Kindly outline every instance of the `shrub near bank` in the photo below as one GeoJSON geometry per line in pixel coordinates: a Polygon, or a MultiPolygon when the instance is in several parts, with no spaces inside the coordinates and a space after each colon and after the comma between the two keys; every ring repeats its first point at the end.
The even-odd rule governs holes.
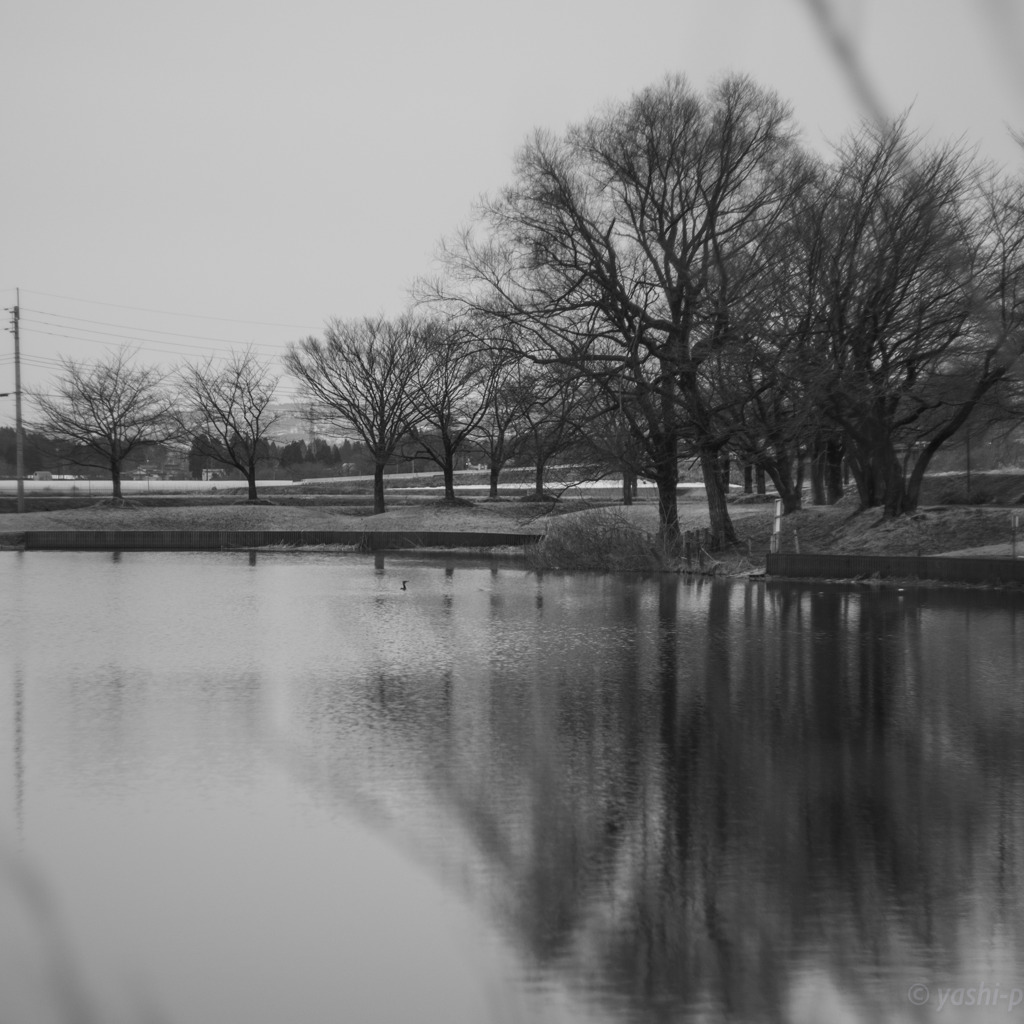
{"type": "Polygon", "coordinates": [[[642,529],[620,511],[605,509],[582,515],[575,515],[551,520],[544,539],[527,549],[526,556],[530,567],[536,569],[589,569],[611,571],[660,571],[674,569],[676,559],[661,538],[642,529]]]}

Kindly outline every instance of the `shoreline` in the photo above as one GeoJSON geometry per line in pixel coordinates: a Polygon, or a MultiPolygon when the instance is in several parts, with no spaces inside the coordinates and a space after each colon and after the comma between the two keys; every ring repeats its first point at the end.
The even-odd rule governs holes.
{"type": "Polygon", "coordinates": [[[517,548],[536,543],[544,536],[538,532],[515,531],[369,530],[156,530],[28,530],[19,534],[9,533],[0,534],[0,544],[28,551],[212,551],[321,548],[330,547],[340,550],[373,551],[482,548],[517,548]]]}
{"type": "MultiPolygon", "coordinates": [[[[55,534],[86,536],[69,549],[143,550],[142,535],[153,538],[151,550],[267,549],[300,550],[305,547],[394,550],[422,553],[462,551],[487,555],[495,548],[523,556],[527,546],[563,524],[577,526],[586,538],[589,517],[595,517],[594,530],[610,518],[619,526],[649,534],[657,532],[657,505],[651,501],[633,504],[568,502],[536,504],[520,500],[392,503],[384,514],[369,514],[365,508],[354,508],[349,497],[338,495],[334,501],[263,503],[133,503],[115,507],[110,500],[72,508],[0,513],[0,551],[26,549],[25,534],[48,534],[53,550],[55,534]],[[186,538],[178,546],[169,534],[186,538]]],[[[926,586],[945,585],[1014,589],[1022,584],[997,578],[1011,551],[1010,519],[1017,511],[1015,507],[927,506],[910,516],[885,521],[877,510],[858,511],[851,503],[808,507],[783,518],[780,555],[804,554],[819,559],[883,560],[881,566],[860,568],[848,573],[766,572],[773,514],[771,502],[731,502],[730,513],[744,551],[712,557],[704,568],[679,564],[665,570],[696,578],[719,578],[868,585],[926,586]],[[996,579],[936,580],[920,570],[935,557],[942,557],[945,572],[954,558],[968,565],[984,561],[996,569],[996,579]]],[[[704,502],[680,501],[680,530],[702,529],[708,521],[704,502]]],[[[1024,556],[1024,538],[1018,539],[1019,555],[1024,556]]]]}

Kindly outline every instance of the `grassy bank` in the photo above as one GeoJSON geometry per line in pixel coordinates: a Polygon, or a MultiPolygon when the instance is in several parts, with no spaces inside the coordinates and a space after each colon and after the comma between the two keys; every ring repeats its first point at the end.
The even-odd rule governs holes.
{"type": "MultiPolygon", "coordinates": [[[[729,509],[741,544],[733,551],[706,554],[701,563],[687,564],[678,553],[668,550],[658,536],[657,509],[649,503],[603,511],[582,512],[551,521],[545,540],[529,555],[537,568],[628,569],[639,571],[698,571],[735,574],[762,568],[771,542],[773,511],[772,503],[739,503],[729,509]]],[[[885,519],[880,510],[858,511],[855,499],[849,498],[835,506],[812,506],[783,518],[779,549],[784,552],[901,555],[977,554],[992,557],[1010,556],[1012,508],[987,506],[932,506],[898,519],[885,519]]],[[[682,530],[698,530],[707,525],[707,511],[697,505],[680,506],[680,522],[682,530]]],[[[1018,552],[1024,557],[1024,536],[1018,552]]]]}
{"type": "MultiPolygon", "coordinates": [[[[546,532],[546,539],[528,556],[536,568],[626,570],[739,572],[762,565],[771,540],[773,503],[740,498],[729,507],[741,543],[736,553],[712,554],[700,564],[688,566],[659,539],[656,502],[647,499],[627,508],[617,503],[571,500],[534,503],[512,498],[448,502],[425,496],[393,496],[384,515],[373,515],[369,496],[322,491],[314,484],[286,493],[273,493],[268,504],[247,505],[242,489],[210,495],[139,495],[123,506],[81,497],[31,496],[26,514],[16,515],[14,497],[0,500],[0,534],[12,535],[28,530],[379,530],[492,532],[546,532]]],[[[914,515],[886,521],[877,509],[859,513],[852,497],[832,507],[810,507],[784,518],[780,545],[783,552],[912,555],[970,552],[995,556],[1010,555],[1012,509],[990,505],[927,506],[914,515]]],[[[680,529],[697,531],[708,525],[706,505],[696,500],[679,502],[680,529]]],[[[1004,479],[1003,488],[1012,490],[1017,477],[1004,479]]]]}

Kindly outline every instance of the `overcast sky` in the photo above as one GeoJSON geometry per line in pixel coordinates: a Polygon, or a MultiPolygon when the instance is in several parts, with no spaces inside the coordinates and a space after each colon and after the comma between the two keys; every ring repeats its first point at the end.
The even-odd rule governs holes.
{"type": "MultiPolygon", "coordinates": [[[[1024,23],[1018,0],[549,0],[369,3],[365,0],[181,0],[173,5],[130,0],[36,0],[5,4],[0,109],[0,300],[8,307],[21,286],[23,381],[43,386],[59,355],[91,359],[123,341],[137,343],[141,357],[166,365],[252,342],[274,359],[288,342],[319,331],[327,317],[400,312],[415,276],[428,271],[437,241],[469,218],[474,199],[507,181],[515,148],[538,125],[558,131],[676,71],[701,88],[726,71],[746,72],[790,101],[809,146],[840,138],[862,114],[847,71],[830,47],[814,9],[831,9],[881,106],[895,113],[913,104],[912,122],[938,139],[965,136],[985,156],[1017,171],[1024,155],[1009,137],[1008,127],[1024,128],[1024,23]]],[[[12,338],[0,344],[0,392],[13,388],[12,338]]],[[[0,425],[13,419],[13,399],[0,399],[0,425]]]]}

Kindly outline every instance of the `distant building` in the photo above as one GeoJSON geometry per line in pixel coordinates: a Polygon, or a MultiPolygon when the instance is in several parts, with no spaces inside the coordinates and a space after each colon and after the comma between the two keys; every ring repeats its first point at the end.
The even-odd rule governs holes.
{"type": "Polygon", "coordinates": [[[187,477],[188,473],[188,452],[170,450],[166,454],[163,462],[162,471],[164,476],[169,479],[183,479],[187,477]]]}

